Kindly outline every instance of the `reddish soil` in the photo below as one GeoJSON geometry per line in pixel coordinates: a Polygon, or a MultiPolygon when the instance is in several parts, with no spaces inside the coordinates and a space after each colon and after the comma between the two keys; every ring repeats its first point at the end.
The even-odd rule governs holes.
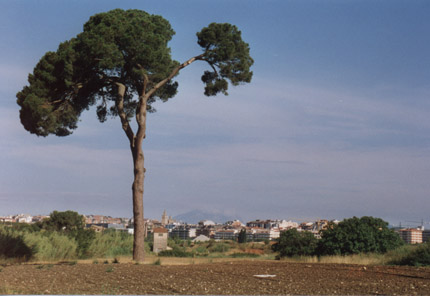
{"type": "Polygon", "coordinates": [[[361,266],[357,265],[292,263],[273,261],[249,261],[232,262],[169,266],[122,264],[83,264],[69,265],[65,264],[47,265],[14,265],[2,267],[0,274],[0,294],[144,294],[300,294],[329,295],[336,294],[348,295],[378,294],[401,295],[430,295],[430,268],[397,267],[385,266],[361,266]],[[276,275],[268,278],[258,278],[254,275],[276,275]]]}

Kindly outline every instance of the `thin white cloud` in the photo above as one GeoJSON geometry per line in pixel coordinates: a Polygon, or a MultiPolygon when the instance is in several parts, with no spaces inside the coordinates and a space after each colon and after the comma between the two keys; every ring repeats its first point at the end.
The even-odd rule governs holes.
{"type": "Polygon", "coordinates": [[[125,170],[129,166],[131,156],[127,150],[115,149],[94,149],[81,146],[67,145],[29,145],[20,147],[16,147],[7,154],[12,157],[24,162],[38,166],[42,168],[50,168],[63,170],[69,173],[73,172],[77,175],[91,177],[104,175],[105,176],[119,176],[123,175],[125,170]]]}

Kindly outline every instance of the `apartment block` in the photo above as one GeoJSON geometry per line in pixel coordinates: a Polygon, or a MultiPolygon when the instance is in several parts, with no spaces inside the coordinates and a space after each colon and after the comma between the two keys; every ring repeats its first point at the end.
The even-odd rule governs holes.
{"type": "Polygon", "coordinates": [[[423,230],[413,228],[409,228],[407,229],[402,229],[398,230],[398,232],[403,241],[408,244],[413,244],[422,243],[423,241],[423,230]]]}

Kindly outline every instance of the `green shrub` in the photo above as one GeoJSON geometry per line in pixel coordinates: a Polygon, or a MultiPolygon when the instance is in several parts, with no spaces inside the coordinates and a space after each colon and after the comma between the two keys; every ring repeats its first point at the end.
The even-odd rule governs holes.
{"type": "Polygon", "coordinates": [[[90,229],[79,229],[74,231],[70,232],[69,236],[75,239],[77,243],[77,256],[80,258],[87,258],[90,256],[89,252],[89,248],[94,240],[96,236],[95,231],[90,229]]]}
{"type": "Polygon", "coordinates": [[[25,242],[29,246],[35,251],[34,258],[37,260],[43,260],[50,261],[54,260],[75,259],[76,257],[76,251],[78,246],[76,241],[66,235],[61,234],[56,232],[34,232],[32,233],[24,233],[23,236],[25,242]]]}
{"type": "Polygon", "coordinates": [[[288,230],[281,233],[277,243],[272,246],[272,250],[279,253],[278,259],[282,257],[305,256],[311,255],[315,252],[317,245],[317,240],[314,235],[310,232],[305,231],[303,232],[299,232],[294,228],[289,230],[288,230]]]}
{"type": "Polygon", "coordinates": [[[393,259],[388,263],[398,265],[423,266],[430,266],[430,243],[428,242],[423,244],[407,248],[403,248],[400,255],[398,254],[397,258],[393,259]]]}
{"type": "Polygon", "coordinates": [[[7,229],[3,228],[0,229],[0,256],[8,258],[25,258],[25,260],[35,259],[48,261],[53,260],[74,259],[76,256],[77,244],[75,240],[67,236],[67,235],[56,232],[48,232],[44,230],[40,231],[34,231],[29,228],[22,227],[20,228],[11,228],[7,229]]]}
{"type": "Polygon", "coordinates": [[[247,233],[245,228],[241,229],[241,230],[238,235],[238,243],[242,244],[247,242],[247,233]]]}
{"type": "Polygon", "coordinates": [[[398,233],[393,230],[388,228],[388,223],[379,218],[365,216],[360,218],[355,217],[344,220],[337,224],[330,223],[327,228],[321,232],[321,240],[318,241],[317,255],[343,255],[365,253],[385,253],[390,250],[400,247],[403,243],[398,233]]]}
{"type": "Polygon", "coordinates": [[[88,256],[93,258],[114,257],[124,255],[131,255],[133,247],[133,236],[127,233],[115,231],[106,231],[101,233],[97,233],[94,240],[93,240],[88,248],[87,252],[88,256]]]}
{"type": "Polygon", "coordinates": [[[7,258],[21,258],[25,261],[30,260],[34,256],[35,250],[24,241],[22,234],[17,233],[13,233],[4,229],[0,229],[0,257],[7,258]]]}
{"type": "Polygon", "coordinates": [[[158,253],[158,256],[171,257],[193,257],[193,253],[189,252],[187,252],[183,249],[179,247],[175,247],[171,250],[164,250],[158,253]]]}
{"type": "Polygon", "coordinates": [[[204,246],[200,245],[193,250],[197,255],[207,255],[208,253],[208,251],[206,247],[204,246]]]}
{"type": "Polygon", "coordinates": [[[212,252],[215,252],[222,253],[226,252],[230,250],[230,245],[229,245],[225,243],[215,243],[208,249],[212,252]]]}
{"type": "Polygon", "coordinates": [[[230,255],[231,257],[236,258],[256,258],[260,256],[258,254],[250,253],[234,253],[230,255]]]}

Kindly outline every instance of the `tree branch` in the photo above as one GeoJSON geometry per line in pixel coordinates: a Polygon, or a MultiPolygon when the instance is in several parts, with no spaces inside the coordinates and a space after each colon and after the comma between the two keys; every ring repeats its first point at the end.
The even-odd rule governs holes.
{"type": "Polygon", "coordinates": [[[174,69],[169,75],[169,76],[158,83],[145,95],[147,98],[151,97],[157,90],[163,86],[169,81],[182,69],[189,65],[193,62],[197,60],[203,60],[204,54],[201,54],[201,55],[191,58],[174,69]]]}
{"type": "Polygon", "coordinates": [[[139,64],[136,65],[142,70],[143,84],[143,86],[141,96],[144,96],[146,94],[146,90],[149,80],[148,75],[144,73],[145,69],[139,64]]]}
{"type": "MultiPolygon", "coordinates": [[[[139,98],[139,103],[137,107],[136,118],[139,127],[138,128],[136,136],[137,142],[140,143],[140,140],[146,138],[146,127],[147,105],[147,101],[157,90],[163,86],[175,76],[182,69],[189,65],[193,62],[197,60],[203,60],[204,54],[202,54],[191,58],[177,67],[164,79],[158,83],[146,93],[146,90],[149,80],[146,74],[143,74],[144,81],[143,85],[143,89],[142,93],[139,98]]],[[[142,66],[138,65],[142,70],[144,70],[142,66]]]]}
{"type": "Polygon", "coordinates": [[[130,125],[126,114],[124,110],[124,101],[125,89],[125,85],[117,82],[116,84],[118,88],[118,97],[116,101],[115,102],[122,125],[122,127],[128,138],[132,147],[134,147],[135,143],[135,138],[134,133],[130,125]]]}

